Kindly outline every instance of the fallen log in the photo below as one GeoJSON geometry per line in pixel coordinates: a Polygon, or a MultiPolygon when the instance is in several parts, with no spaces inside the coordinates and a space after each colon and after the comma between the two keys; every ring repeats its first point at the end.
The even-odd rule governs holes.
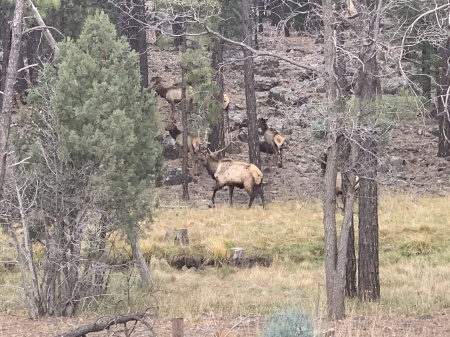
{"type": "Polygon", "coordinates": [[[131,321],[137,322],[141,322],[149,314],[146,312],[137,313],[125,315],[120,315],[113,317],[101,317],[105,320],[100,321],[98,320],[92,323],[83,326],[76,329],[75,330],[57,335],[54,337],[85,337],[88,333],[92,333],[102,331],[109,328],[114,325],[121,324],[125,324],[131,321]]]}

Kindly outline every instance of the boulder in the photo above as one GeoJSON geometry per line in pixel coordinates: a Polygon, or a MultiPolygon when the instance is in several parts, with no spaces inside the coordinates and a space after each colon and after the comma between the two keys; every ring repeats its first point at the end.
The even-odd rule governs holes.
{"type": "Polygon", "coordinates": [[[255,90],[258,91],[268,91],[272,88],[278,86],[280,82],[276,77],[270,77],[258,76],[259,75],[255,76],[255,90]]]}
{"type": "MultiPolygon", "coordinates": [[[[182,183],[182,169],[177,167],[169,166],[165,169],[164,176],[164,185],[168,186],[177,185],[181,185],[182,183]]],[[[192,175],[188,174],[188,181],[189,183],[193,181],[192,175]]]]}

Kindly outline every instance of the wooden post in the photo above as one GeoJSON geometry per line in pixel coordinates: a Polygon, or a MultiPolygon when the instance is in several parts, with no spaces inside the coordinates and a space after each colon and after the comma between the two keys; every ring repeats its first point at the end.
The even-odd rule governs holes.
{"type": "Polygon", "coordinates": [[[173,318],[172,323],[172,337],[183,337],[183,318],[179,318],[179,317],[177,318],[173,318]]]}

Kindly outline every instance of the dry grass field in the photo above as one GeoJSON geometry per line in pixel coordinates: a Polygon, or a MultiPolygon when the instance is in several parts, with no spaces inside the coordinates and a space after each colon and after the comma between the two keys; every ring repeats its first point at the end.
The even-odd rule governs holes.
{"type": "MultiPolygon", "coordinates": [[[[82,309],[85,315],[124,311],[130,306],[135,311],[157,304],[161,318],[184,317],[189,326],[199,326],[200,322],[212,321],[211,317],[258,317],[258,323],[266,315],[294,305],[311,315],[320,328],[332,326],[324,319],[326,310],[323,245],[322,207],[319,200],[271,203],[265,211],[258,205],[248,211],[243,204],[232,208],[221,204],[215,209],[190,209],[180,205],[155,211],[153,225],[142,237],[141,246],[150,263],[154,285],[151,290],[141,288],[135,274],[117,273],[111,283],[110,295],[92,303],[82,309]],[[176,270],[166,262],[179,255],[200,255],[220,261],[230,257],[230,247],[243,247],[247,255],[273,257],[270,267],[257,266],[246,269],[227,266],[194,270],[176,270]],[[165,237],[166,232],[174,228],[188,228],[190,244],[184,247],[176,246],[172,240],[165,237]]],[[[408,317],[441,317],[445,322],[450,304],[450,233],[448,229],[450,214],[450,197],[419,197],[412,195],[385,194],[381,197],[379,219],[381,299],[380,304],[364,304],[349,299],[345,306],[350,319],[339,323],[335,328],[343,333],[336,336],[381,336],[379,329],[384,329],[384,336],[435,336],[430,328],[422,334],[412,334],[413,330],[404,328],[408,317]],[[399,322],[405,334],[399,333],[394,322],[399,322]]],[[[19,284],[19,273],[2,271],[0,278],[0,309],[3,314],[18,314],[22,305],[22,296],[19,284]]],[[[243,335],[257,335],[261,325],[254,323],[252,332],[243,335]]],[[[126,249],[124,245],[116,242],[118,250],[126,249]]]]}

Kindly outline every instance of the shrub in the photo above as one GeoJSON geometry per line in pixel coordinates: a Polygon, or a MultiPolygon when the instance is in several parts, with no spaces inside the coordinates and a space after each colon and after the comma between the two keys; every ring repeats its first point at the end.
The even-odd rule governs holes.
{"type": "Polygon", "coordinates": [[[262,337],[313,337],[314,335],[313,323],[310,317],[295,306],[278,313],[269,316],[265,330],[262,333],[262,337]]]}

